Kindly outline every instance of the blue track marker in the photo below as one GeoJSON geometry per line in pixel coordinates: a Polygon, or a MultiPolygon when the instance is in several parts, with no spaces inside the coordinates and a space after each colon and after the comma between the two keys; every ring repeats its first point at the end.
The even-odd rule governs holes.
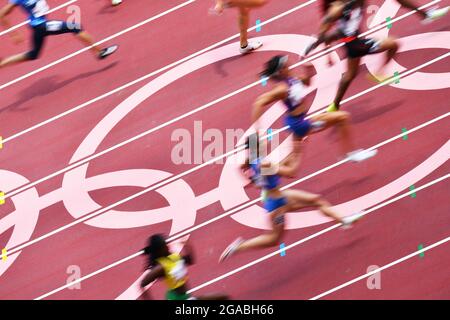
{"type": "Polygon", "coordinates": [[[261,30],[261,23],[260,19],[257,19],[256,22],[256,32],[260,32],[261,30]]]}
{"type": "Polygon", "coordinates": [[[266,86],[267,84],[267,78],[265,77],[261,77],[261,80],[262,86],[266,86]]]}
{"type": "Polygon", "coordinates": [[[271,141],[273,136],[272,135],[272,128],[270,128],[267,130],[268,136],[268,140],[271,141]]]}
{"type": "Polygon", "coordinates": [[[286,255],[286,253],[284,249],[285,247],[285,243],[281,243],[283,244],[280,244],[280,249],[282,250],[280,254],[282,257],[286,255]]]}

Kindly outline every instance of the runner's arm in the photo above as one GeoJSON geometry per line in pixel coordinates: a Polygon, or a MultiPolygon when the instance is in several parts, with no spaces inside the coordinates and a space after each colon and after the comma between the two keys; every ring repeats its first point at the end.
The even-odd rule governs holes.
{"type": "Polygon", "coordinates": [[[270,91],[264,94],[259,96],[256,100],[253,106],[251,119],[257,133],[260,128],[259,120],[265,110],[265,107],[272,103],[286,98],[288,93],[288,89],[286,85],[282,84],[284,85],[279,85],[270,91]]]}
{"type": "Polygon", "coordinates": [[[163,277],[164,275],[164,270],[161,265],[158,264],[149,271],[141,282],[141,288],[144,288],[151,283],[159,278],[163,277]]]}
{"type": "Polygon", "coordinates": [[[329,8],[327,13],[323,19],[321,24],[319,28],[319,33],[316,41],[309,46],[305,51],[304,55],[307,56],[310,52],[316,48],[321,44],[325,42],[326,32],[328,32],[337,20],[342,16],[343,10],[345,6],[343,2],[336,2],[329,8]]]}

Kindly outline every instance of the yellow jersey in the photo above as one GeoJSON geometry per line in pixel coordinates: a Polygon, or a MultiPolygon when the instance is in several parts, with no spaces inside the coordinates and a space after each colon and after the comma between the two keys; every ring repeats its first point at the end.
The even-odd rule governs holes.
{"type": "Polygon", "coordinates": [[[163,267],[165,274],[165,281],[170,290],[176,289],[184,285],[187,281],[187,268],[183,259],[179,254],[174,253],[166,257],[162,257],[155,260],[163,267]]]}

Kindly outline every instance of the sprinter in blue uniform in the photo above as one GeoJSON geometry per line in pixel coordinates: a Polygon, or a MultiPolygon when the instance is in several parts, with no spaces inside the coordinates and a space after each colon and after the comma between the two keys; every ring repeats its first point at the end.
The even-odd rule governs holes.
{"type": "Polygon", "coordinates": [[[261,76],[267,77],[275,82],[275,86],[269,91],[259,96],[254,103],[252,113],[252,122],[254,123],[255,131],[259,133],[260,127],[259,120],[265,111],[265,109],[275,102],[282,101],[286,107],[287,111],[285,118],[285,123],[294,134],[294,139],[300,141],[304,139],[308,136],[322,131],[331,127],[336,127],[340,137],[340,141],[344,157],[350,161],[357,162],[363,161],[376,155],[377,150],[364,150],[362,149],[354,150],[350,130],[350,116],[348,112],[342,111],[331,113],[322,113],[311,116],[308,120],[306,116],[310,108],[305,104],[304,100],[308,93],[307,86],[309,86],[312,73],[313,65],[304,65],[305,71],[305,75],[301,77],[296,76],[289,70],[288,57],[277,55],[267,62],[261,76]]]}
{"type": "MultiPolygon", "coordinates": [[[[247,138],[246,147],[250,151],[244,164],[241,169],[244,171],[251,170],[251,180],[254,185],[261,189],[265,195],[263,199],[264,208],[269,215],[272,229],[267,233],[248,240],[238,238],[227,247],[220,257],[219,261],[221,262],[229,258],[236,253],[252,249],[257,249],[277,246],[280,242],[283,236],[285,229],[285,214],[294,211],[307,207],[317,208],[323,214],[330,217],[341,224],[344,228],[348,228],[362,216],[358,213],[341,218],[334,210],[328,202],[320,195],[296,189],[281,190],[281,177],[293,177],[297,171],[300,163],[300,147],[295,145],[291,154],[277,165],[266,161],[261,155],[259,150],[266,150],[259,145],[264,143],[256,133],[247,138]]],[[[294,144],[300,144],[300,141],[294,141],[294,144]]]]}
{"type": "MultiPolygon", "coordinates": [[[[115,52],[118,49],[116,45],[105,48],[100,48],[94,45],[92,38],[87,32],[83,30],[79,22],[68,22],[56,20],[47,20],[46,14],[50,8],[45,0],[9,0],[9,3],[0,10],[0,24],[8,30],[11,26],[6,17],[17,7],[21,7],[27,14],[29,18],[29,24],[32,30],[32,47],[30,51],[12,56],[4,59],[0,59],[0,68],[10,65],[26,61],[37,59],[40,54],[46,37],[50,35],[56,35],[68,33],[72,33],[86,45],[90,47],[98,59],[103,59],[115,52]]],[[[11,35],[14,42],[18,43],[22,41],[20,34],[16,30],[12,30],[11,35]]]]}

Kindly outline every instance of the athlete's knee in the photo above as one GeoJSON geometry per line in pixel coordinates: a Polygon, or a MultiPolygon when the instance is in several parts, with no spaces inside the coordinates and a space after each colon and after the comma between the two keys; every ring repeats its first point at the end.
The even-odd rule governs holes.
{"type": "Polygon", "coordinates": [[[334,112],[334,116],[336,117],[336,121],[339,123],[341,123],[348,122],[350,118],[350,113],[349,113],[345,111],[340,110],[336,112],[334,112]]]}
{"type": "Polygon", "coordinates": [[[389,50],[393,51],[391,50],[397,51],[399,47],[399,45],[397,39],[393,37],[389,37],[384,40],[385,47],[386,46],[389,50]]]}
{"type": "Polygon", "coordinates": [[[317,207],[325,207],[330,205],[326,199],[324,199],[322,195],[316,195],[314,203],[317,207]]]}

